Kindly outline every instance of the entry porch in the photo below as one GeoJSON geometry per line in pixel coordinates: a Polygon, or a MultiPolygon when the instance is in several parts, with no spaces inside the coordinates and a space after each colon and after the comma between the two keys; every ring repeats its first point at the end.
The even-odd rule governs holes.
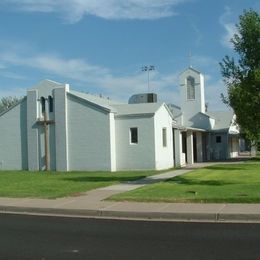
{"type": "Polygon", "coordinates": [[[208,148],[208,144],[209,140],[208,134],[205,130],[201,129],[193,128],[174,128],[173,131],[173,139],[174,159],[174,163],[175,167],[183,166],[206,161],[210,160],[210,152],[208,148]]]}

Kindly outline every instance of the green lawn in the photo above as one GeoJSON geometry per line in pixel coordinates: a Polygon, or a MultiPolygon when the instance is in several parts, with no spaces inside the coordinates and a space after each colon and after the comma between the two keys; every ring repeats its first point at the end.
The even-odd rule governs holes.
{"type": "Polygon", "coordinates": [[[155,171],[119,172],[115,173],[105,172],[71,172],[67,173],[47,172],[36,172],[14,171],[0,171],[0,197],[18,197],[51,198],[55,198],[69,196],[75,196],[92,189],[106,186],[125,181],[131,181],[146,177],[146,176],[159,173],[155,171]]]}
{"type": "Polygon", "coordinates": [[[249,203],[260,203],[260,164],[259,158],[242,164],[220,164],[193,171],[184,175],[173,178],[167,181],[143,187],[136,190],[113,196],[110,199],[118,201],[128,200],[126,201],[167,202],[209,202],[249,203]]]}

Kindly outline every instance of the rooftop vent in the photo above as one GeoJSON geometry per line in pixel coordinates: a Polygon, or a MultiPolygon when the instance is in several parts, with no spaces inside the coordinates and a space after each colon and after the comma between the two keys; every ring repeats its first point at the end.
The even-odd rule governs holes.
{"type": "Polygon", "coordinates": [[[142,94],[136,94],[130,97],[128,103],[130,104],[147,103],[156,103],[157,101],[157,94],[153,93],[146,93],[142,94]]]}

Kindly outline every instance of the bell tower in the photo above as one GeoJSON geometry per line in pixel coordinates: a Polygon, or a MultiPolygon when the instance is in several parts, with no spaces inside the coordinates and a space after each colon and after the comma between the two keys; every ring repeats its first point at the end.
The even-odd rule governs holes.
{"type": "Polygon", "coordinates": [[[181,108],[185,121],[190,119],[191,118],[196,114],[200,112],[205,114],[205,108],[204,85],[204,77],[200,72],[196,70],[191,67],[190,67],[180,74],[180,84],[181,108]]]}

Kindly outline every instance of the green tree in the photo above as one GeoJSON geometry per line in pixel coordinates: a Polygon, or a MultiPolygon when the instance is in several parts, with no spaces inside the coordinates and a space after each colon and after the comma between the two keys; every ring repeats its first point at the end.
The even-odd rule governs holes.
{"type": "Polygon", "coordinates": [[[227,87],[228,96],[225,97],[222,93],[223,102],[232,107],[236,115],[237,122],[240,126],[242,131],[249,140],[255,143],[260,142],[260,18],[259,14],[253,10],[244,11],[244,13],[239,18],[239,23],[236,25],[237,29],[237,33],[235,33],[231,40],[235,51],[237,55],[236,59],[225,56],[225,57],[220,64],[222,76],[227,87]]]}
{"type": "Polygon", "coordinates": [[[0,103],[0,113],[4,112],[5,111],[16,104],[22,99],[20,98],[14,97],[8,96],[10,97],[5,97],[1,98],[0,103]]]}

